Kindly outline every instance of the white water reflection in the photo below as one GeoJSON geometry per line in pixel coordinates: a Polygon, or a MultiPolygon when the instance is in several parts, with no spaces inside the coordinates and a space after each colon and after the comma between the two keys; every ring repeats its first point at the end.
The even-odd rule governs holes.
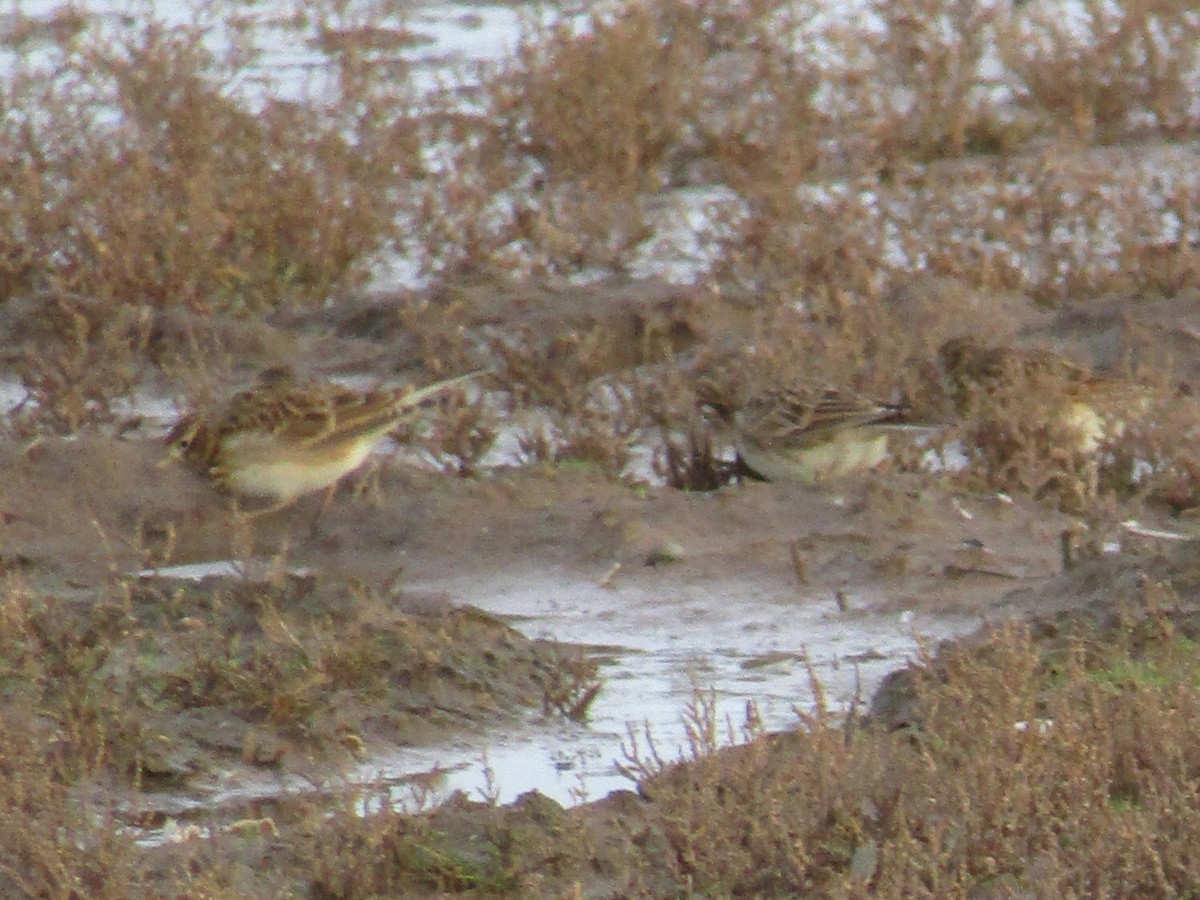
{"type": "MultiPolygon", "coordinates": [[[[810,664],[833,708],[844,711],[856,698],[867,700],[884,675],[915,654],[920,638],[939,639],[975,629],[978,618],[891,611],[885,614],[840,612],[833,597],[803,597],[783,586],[732,577],[685,585],[654,574],[616,575],[611,588],[550,568],[455,576],[407,585],[414,593],[443,592],[508,620],[524,634],[593,648],[600,660],[603,685],[586,725],[538,716],[519,726],[455,738],[441,745],[406,749],[371,758],[327,782],[247,768],[231,769],[185,795],[143,795],[138,805],[178,817],[294,794],[363,792],[359,803],[364,812],[383,802],[411,811],[444,801],[455,792],[505,803],[534,788],[564,805],[598,799],[634,784],[618,767],[630,764],[631,733],[643,761],[656,755],[668,763],[692,754],[684,719],[699,690],[713,694],[718,743],[723,746],[744,739],[748,709],[768,732],[796,726],[796,709],[811,710],[810,664]]],[[[146,577],[198,578],[216,574],[235,575],[245,570],[228,562],[147,570],[146,577]]],[[[867,608],[881,599],[858,595],[855,607],[867,608]]],[[[155,832],[146,832],[143,840],[162,840],[155,832]]]]}
{"type": "MultiPolygon", "coordinates": [[[[413,584],[413,591],[447,591],[493,614],[508,617],[525,635],[605,648],[604,688],[593,705],[587,728],[559,723],[491,734],[472,748],[448,747],[436,760],[446,772],[437,789],[439,799],[458,789],[477,799],[487,795],[506,803],[534,788],[564,804],[601,797],[615,789],[633,786],[617,769],[632,727],[644,752],[647,728],[661,757],[670,762],[690,752],[683,717],[697,689],[713,691],[721,744],[740,736],[750,702],[766,730],[782,730],[797,725],[796,707],[808,710],[813,700],[806,658],[833,705],[843,710],[856,698],[867,699],[884,675],[915,654],[921,634],[934,640],[975,629],[976,617],[928,617],[910,612],[848,616],[840,612],[833,597],[798,597],[794,592],[730,578],[705,585],[626,584],[618,572],[613,589],[578,580],[565,571],[517,572],[497,573],[484,594],[477,575],[413,584]]],[[[420,770],[430,750],[398,753],[384,763],[389,778],[420,770]]]]}

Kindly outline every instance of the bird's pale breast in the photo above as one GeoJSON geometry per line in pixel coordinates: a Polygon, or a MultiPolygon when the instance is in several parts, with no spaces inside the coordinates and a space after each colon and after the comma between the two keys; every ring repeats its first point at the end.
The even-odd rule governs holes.
{"type": "Polygon", "coordinates": [[[386,429],[358,436],[351,440],[316,448],[305,447],[281,441],[273,434],[246,432],[227,436],[222,440],[217,468],[219,476],[228,488],[241,495],[285,502],[307,493],[325,488],[362,464],[386,429]]]}

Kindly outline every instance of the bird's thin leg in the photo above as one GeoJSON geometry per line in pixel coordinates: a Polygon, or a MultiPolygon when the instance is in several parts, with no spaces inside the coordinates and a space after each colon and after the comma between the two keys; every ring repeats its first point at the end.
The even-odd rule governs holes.
{"type": "Polygon", "coordinates": [[[1100,459],[1094,458],[1088,461],[1085,466],[1085,489],[1087,498],[1093,500],[1099,497],[1100,465],[1100,459]]]}
{"type": "Polygon", "coordinates": [[[356,499],[365,500],[371,508],[378,509],[381,505],[380,473],[381,469],[378,458],[370,458],[361,473],[353,476],[354,480],[352,490],[356,499]]]}
{"type": "Polygon", "coordinates": [[[231,501],[232,526],[231,541],[231,554],[236,564],[244,573],[254,554],[254,539],[251,526],[253,519],[253,514],[242,511],[236,499],[231,501]]]}
{"type": "Polygon", "coordinates": [[[322,517],[331,503],[336,493],[338,482],[335,481],[326,488],[325,494],[320,505],[316,511],[310,524],[309,533],[309,538],[316,538],[319,534],[319,524],[322,517]]]}

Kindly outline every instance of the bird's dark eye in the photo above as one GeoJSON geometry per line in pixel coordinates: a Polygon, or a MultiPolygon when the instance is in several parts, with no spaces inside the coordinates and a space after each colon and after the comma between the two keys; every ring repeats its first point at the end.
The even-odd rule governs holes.
{"type": "Polygon", "coordinates": [[[190,417],[185,417],[169,432],[165,439],[165,444],[169,447],[181,450],[187,450],[195,440],[197,433],[195,424],[190,417]]]}

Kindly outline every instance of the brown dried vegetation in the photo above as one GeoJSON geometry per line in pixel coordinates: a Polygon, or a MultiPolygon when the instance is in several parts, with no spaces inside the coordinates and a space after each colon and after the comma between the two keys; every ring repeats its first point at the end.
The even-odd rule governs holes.
{"type": "MultiPolygon", "coordinates": [[[[464,111],[460,92],[414,97],[404,65],[378,56],[409,38],[391,25],[343,20],[343,4],[309,5],[305,14],[335,75],[322,102],[257,101],[243,87],[256,58],[237,37],[240,6],[208,7],[235,53],[214,57],[204,29],[137,21],[117,37],[96,40],[83,13],[4,20],[4,44],[47,51],[0,81],[0,361],[28,392],[8,423],[25,437],[103,427],[119,436],[130,426],[120,405],[136,387],[261,361],[246,333],[350,298],[382,255],[406,245],[431,285],[417,297],[387,297],[373,353],[402,343],[434,378],[487,360],[504,399],[447,397],[423,439],[443,469],[475,475],[507,416],[518,426],[519,462],[582,460],[620,477],[638,441],[653,445],[659,471],[673,487],[713,490],[731,477],[714,424],[697,413],[696,376],[719,371],[746,380],[801,376],[912,404],[915,415],[965,440],[968,471],[943,475],[961,486],[1036,492],[1109,521],[1151,505],[1175,514],[1200,506],[1195,438],[1195,295],[1200,188],[1193,174],[1198,22],[1189,3],[1084,0],[1069,24],[1056,3],[1029,1],[1002,13],[958,0],[875,2],[869,38],[851,23],[820,29],[822,3],[626,2],[581,24],[528,24],[515,54],[478,74],[479,113],[464,111]],[[1065,345],[1155,391],[1162,404],[1087,460],[1064,451],[1041,397],[1017,385],[1003,402],[956,412],[933,360],[942,340],[976,330],[998,341],[1065,345]],[[651,309],[631,302],[648,239],[672,217],[667,190],[723,186],[703,210],[701,290],[651,309]],[[510,311],[536,290],[597,308],[530,326],[510,311]],[[626,295],[607,304],[578,285],[620,278],[626,295]]],[[[0,893],[30,896],[366,896],[418,892],[569,893],[587,866],[624,894],[959,896],[972,892],[1139,896],[1182,894],[1200,881],[1196,804],[1199,711],[1191,620],[1151,616],[1065,637],[1047,658],[1019,627],[929,661],[912,679],[914,716],[902,730],[843,730],[821,709],[793,736],[757,738],[730,755],[703,741],[690,767],[636,761],[649,800],[613,799],[629,829],[602,837],[553,808],[479,812],[477,833],[452,830],[454,807],[422,819],[304,810],[288,835],[144,851],[79,786],[186,779],[200,763],[172,751],[171,728],[190,727],[252,764],[275,766],[295,748],[336,756],[369,727],[393,732],[421,718],[450,689],[508,709],[524,704],[582,719],[596,687],[586,659],[542,656],[514,632],[467,612],[432,621],[403,614],[365,588],[282,578],[239,588],[119,582],[80,596],[44,594],[14,579],[0,595],[0,893]],[[511,642],[527,667],[520,691],[503,697],[456,643],[511,642]],[[352,702],[357,693],[387,697],[395,719],[380,722],[352,702]]],[[[318,326],[278,338],[294,353],[318,326]]]]}
{"type": "Polygon", "coordinates": [[[534,794],[505,809],[459,800],[416,818],[389,811],[340,813],[329,819],[304,801],[275,811],[269,837],[249,840],[231,833],[153,851],[137,850],[117,832],[71,817],[61,776],[65,747],[49,763],[31,758],[30,742],[5,739],[0,783],[9,811],[38,807],[32,821],[68,830],[88,850],[72,854],[41,827],[11,828],[4,874],[12,888],[36,894],[70,883],[88,883],[94,897],[120,896],[134,884],[149,895],[200,883],[262,895],[291,891],[346,897],[476,891],[498,896],[569,895],[573,885],[602,882],[621,895],[674,896],[682,889],[733,896],[808,892],[888,897],[961,896],[977,891],[1142,895],[1185,891],[1200,875],[1193,785],[1200,774],[1194,616],[1171,614],[1169,596],[1159,608],[1091,622],[1076,618],[1046,619],[1031,629],[1009,625],[968,646],[945,650],[891,682],[870,719],[846,730],[820,706],[790,735],[757,736],[748,721],[749,744],[723,749],[722,731],[702,693],[691,711],[692,748],[687,763],[660,760],[643,744],[629,762],[642,775],[641,798],[616,795],[594,809],[568,811],[534,794]],[[229,861],[249,857],[256,865],[228,868],[229,861]]]}
{"type": "Polygon", "coordinates": [[[267,582],[211,580],[190,585],[123,584],[108,597],[68,599],[10,589],[4,608],[0,680],[9,685],[9,697],[59,728],[57,752],[64,762],[102,760],[109,766],[145,777],[184,779],[206,768],[205,759],[188,757],[189,735],[203,734],[211,753],[245,752],[252,761],[280,763],[290,741],[326,753],[335,751],[348,733],[410,739],[466,714],[471,705],[510,709],[538,703],[544,695],[564,695],[563,681],[585,681],[593,670],[582,659],[560,668],[543,651],[494,619],[470,608],[423,616],[403,613],[396,603],[358,584],[323,584],[312,578],[280,575],[267,582]],[[269,760],[245,748],[267,741],[274,749],[269,760]],[[354,700],[352,696],[381,699],[386,715],[354,700]],[[505,666],[505,679],[489,675],[489,666],[505,666]]]}

